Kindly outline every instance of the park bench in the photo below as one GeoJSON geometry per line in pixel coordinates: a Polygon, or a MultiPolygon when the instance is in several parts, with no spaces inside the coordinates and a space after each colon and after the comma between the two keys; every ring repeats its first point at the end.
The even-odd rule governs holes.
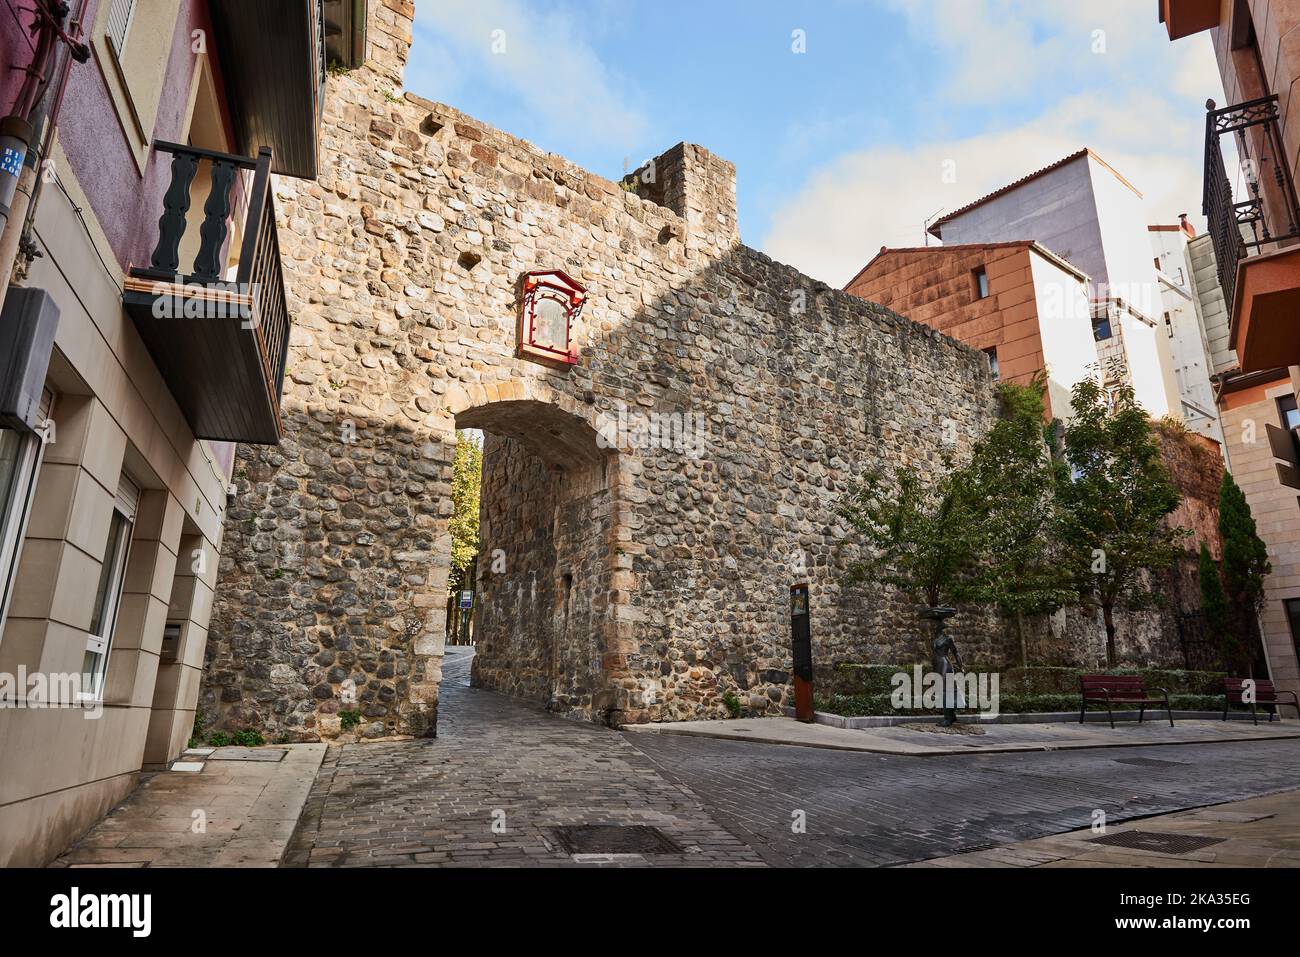
{"type": "Polygon", "coordinates": [[[1142,677],[1134,675],[1080,675],[1081,697],[1080,723],[1084,723],[1086,710],[1090,703],[1105,704],[1110,718],[1111,727],[1115,728],[1113,705],[1139,705],[1139,723],[1143,721],[1146,706],[1159,705],[1155,710],[1165,710],[1172,728],[1174,724],[1167,690],[1162,688],[1147,689],[1142,677]]]}
{"type": "Polygon", "coordinates": [[[1249,704],[1254,723],[1258,725],[1257,712],[1257,705],[1267,705],[1272,707],[1268,712],[1268,719],[1271,723],[1279,705],[1287,703],[1278,699],[1280,695],[1291,697],[1290,705],[1296,708],[1300,717],[1300,701],[1295,692],[1285,691],[1277,691],[1272,680],[1233,678],[1225,678],[1225,703],[1223,720],[1227,720],[1229,709],[1235,705],[1249,704]],[[1254,690],[1253,701],[1244,701],[1248,681],[1254,681],[1254,690]]]}

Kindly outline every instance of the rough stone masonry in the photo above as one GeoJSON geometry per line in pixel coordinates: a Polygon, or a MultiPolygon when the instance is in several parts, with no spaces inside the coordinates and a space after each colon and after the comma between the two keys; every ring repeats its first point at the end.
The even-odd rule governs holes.
{"type": "MultiPolygon", "coordinates": [[[[210,721],[300,738],[339,735],[341,710],[359,711],[363,736],[435,733],[450,551],[451,469],[458,426],[486,433],[475,682],[576,716],[619,723],[725,717],[727,693],[759,712],[789,696],[791,583],[810,581],[815,658],[889,661],[914,659],[924,631],[912,607],[874,585],[846,588],[836,506],[843,489],[868,469],[907,464],[937,470],[945,452],[961,456],[986,427],[995,403],[989,363],[981,354],[886,309],[836,291],[739,243],[733,166],[696,145],[678,144],[624,182],[610,181],[442,105],[400,92],[414,9],[404,0],[371,0],[368,65],[329,80],[319,180],[277,182],[280,240],[295,319],[284,402],[287,436],[280,447],[240,449],[210,636],[203,706],[210,721]],[[518,342],[520,277],[538,269],[560,269],[586,286],[588,298],[575,332],[581,359],[565,368],[521,357],[518,342]],[[651,415],[689,414],[703,434],[695,455],[610,425],[651,415]]],[[[962,649],[970,659],[998,659],[993,638],[967,632],[962,649]]]]}

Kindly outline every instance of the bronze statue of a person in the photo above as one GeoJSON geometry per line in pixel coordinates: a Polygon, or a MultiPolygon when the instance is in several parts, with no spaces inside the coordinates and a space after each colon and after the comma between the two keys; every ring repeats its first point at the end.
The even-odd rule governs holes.
{"type": "Polygon", "coordinates": [[[955,640],[944,632],[946,620],[956,613],[955,609],[944,607],[929,609],[926,617],[934,619],[936,636],[932,642],[933,670],[940,676],[943,705],[943,717],[939,726],[948,727],[957,723],[956,709],[965,706],[961,683],[955,676],[964,673],[964,668],[955,640]]]}

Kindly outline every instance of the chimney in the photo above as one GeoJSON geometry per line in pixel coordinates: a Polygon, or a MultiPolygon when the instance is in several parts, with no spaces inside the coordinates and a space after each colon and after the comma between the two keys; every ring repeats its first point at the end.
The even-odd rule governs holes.
{"type": "Polygon", "coordinates": [[[1189,240],[1196,238],[1197,232],[1194,226],[1189,222],[1187,213],[1180,213],[1180,226],[1182,231],[1189,240]]]}

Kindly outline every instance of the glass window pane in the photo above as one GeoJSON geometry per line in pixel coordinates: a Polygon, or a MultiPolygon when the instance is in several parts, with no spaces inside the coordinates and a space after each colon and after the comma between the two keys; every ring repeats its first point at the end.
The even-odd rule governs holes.
{"type": "Polygon", "coordinates": [[[19,465],[23,449],[23,437],[13,430],[3,429],[0,433],[0,539],[10,523],[16,520],[17,509],[12,508],[14,494],[19,478],[19,465]]]}
{"type": "Polygon", "coordinates": [[[568,310],[562,302],[549,296],[539,295],[535,301],[534,312],[534,344],[546,348],[562,352],[568,352],[568,310]]]}
{"type": "Polygon", "coordinates": [[[98,583],[91,623],[91,634],[102,638],[107,636],[107,631],[113,623],[109,620],[109,612],[116,597],[113,592],[120,584],[120,565],[123,540],[129,527],[127,520],[120,512],[114,511],[111,525],[98,583]]]}

